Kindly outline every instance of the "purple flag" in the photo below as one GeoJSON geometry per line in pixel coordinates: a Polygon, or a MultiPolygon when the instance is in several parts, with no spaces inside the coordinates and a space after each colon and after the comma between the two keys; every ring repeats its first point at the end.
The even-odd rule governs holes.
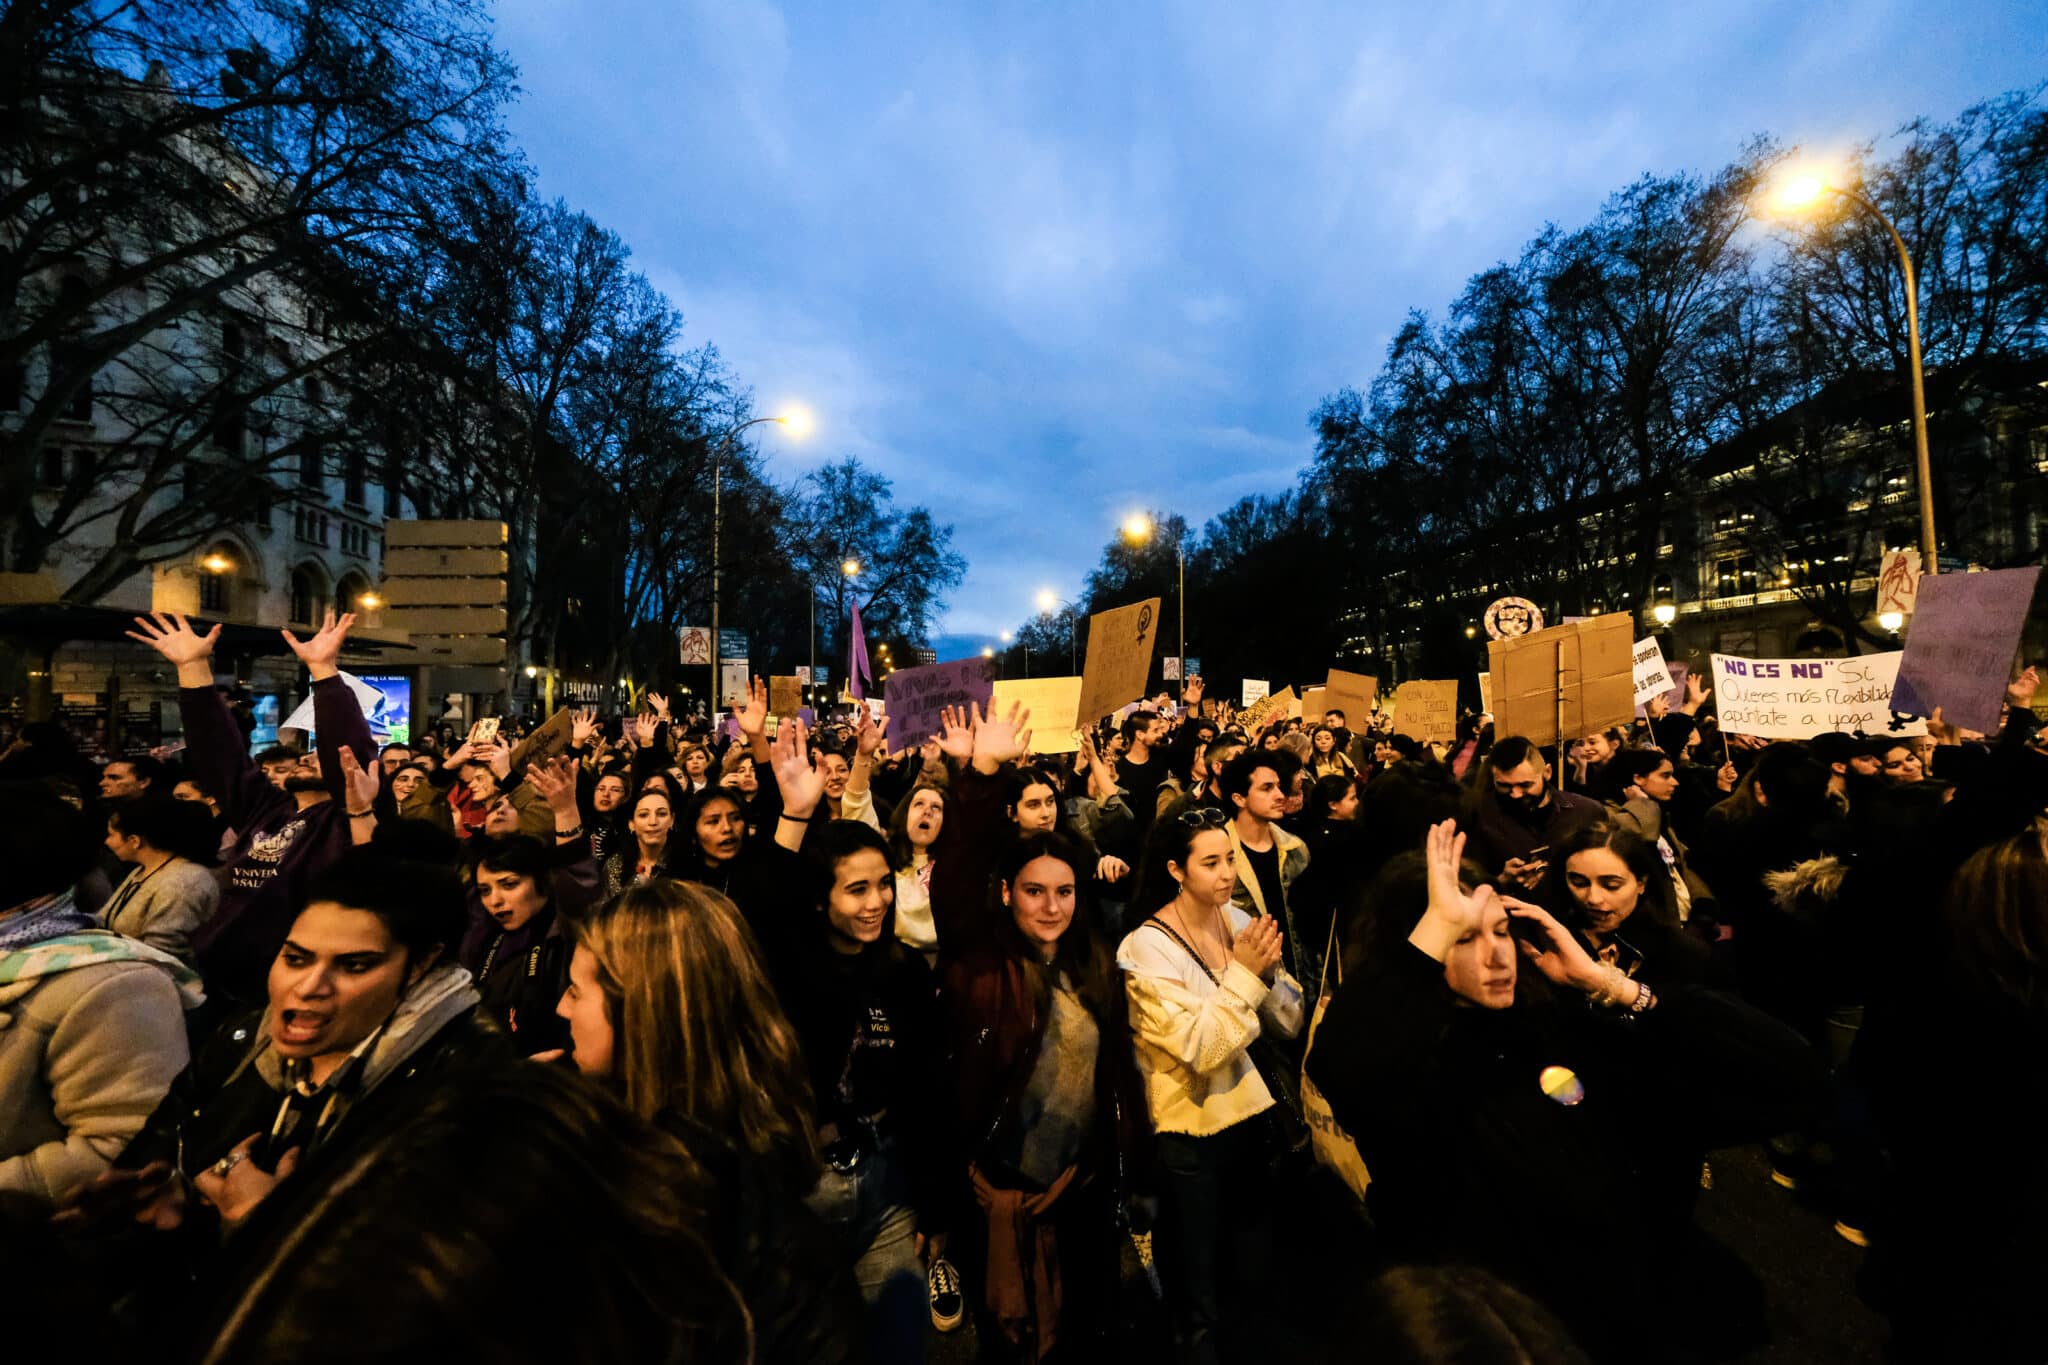
{"type": "Polygon", "coordinates": [[[848,666],[848,691],[855,700],[865,701],[873,685],[873,681],[869,666],[863,626],[858,604],[854,602],[851,613],[850,642],[850,654],[848,666]]]}

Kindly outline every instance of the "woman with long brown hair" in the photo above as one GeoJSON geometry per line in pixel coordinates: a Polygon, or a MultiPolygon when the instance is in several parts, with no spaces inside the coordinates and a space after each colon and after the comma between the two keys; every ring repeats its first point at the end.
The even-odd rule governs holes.
{"type": "Polygon", "coordinates": [[[569,1022],[577,1069],[609,1086],[631,1110],[679,1137],[708,1174],[720,1204],[706,1225],[721,1231],[720,1260],[739,1283],[760,1321],[761,1360],[841,1360],[860,1333],[862,1311],[845,1258],[803,1200],[820,1175],[811,1090],[798,1040],[762,965],[755,938],[731,900],[697,883],[658,880],[632,887],[576,927],[576,945],[559,1011],[569,1022]]]}

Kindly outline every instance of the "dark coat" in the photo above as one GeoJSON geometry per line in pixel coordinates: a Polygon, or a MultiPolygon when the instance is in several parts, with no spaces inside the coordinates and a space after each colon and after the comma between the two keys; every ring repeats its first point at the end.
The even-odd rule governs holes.
{"type": "Polygon", "coordinates": [[[1649,1267],[1683,1230],[1683,1194],[1664,1179],[1684,1152],[1753,1140],[1794,1126],[1821,1093],[1824,1076],[1813,1053],[1797,1035],[1726,994],[1653,979],[1658,1006],[1633,1020],[1594,1012],[1576,1000],[1489,1010],[1470,1007],[1447,988],[1440,963],[1405,944],[1397,954],[1337,991],[1320,1027],[1307,1069],[1373,1174],[1369,1205],[1394,1259],[1476,1262],[1535,1293],[1589,1341],[1642,1325],[1615,1319],[1615,1305],[1648,1304],[1649,1267]],[[1572,1106],[1551,1099],[1538,1080],[1552,1066],[1569,1067],[1584,1085],[1584,1099],[1572,1106]]]}

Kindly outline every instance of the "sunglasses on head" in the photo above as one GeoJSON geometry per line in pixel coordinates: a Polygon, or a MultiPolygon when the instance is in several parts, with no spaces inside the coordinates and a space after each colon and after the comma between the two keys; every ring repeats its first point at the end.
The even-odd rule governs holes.
{"type": "Polygon", "coordinates": [[[1222,827],[1227,821],[1223,810],[1212,807],[1187,810],[1178,816],[1179,822],[1185,826],[1198,829],[1222,827]]]}

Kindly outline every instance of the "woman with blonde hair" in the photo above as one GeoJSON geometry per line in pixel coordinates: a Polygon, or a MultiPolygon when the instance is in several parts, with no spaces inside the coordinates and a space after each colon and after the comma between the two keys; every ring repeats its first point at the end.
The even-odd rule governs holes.
{"type": "Polygon", "coordinates": [[[699,884],[664,880],[635,885],[575,927],[576,945],[559,1011],[569,1024],[576,1068],[616,1093],[629,1109],[679,1138],[708,1175],[717,1200],[705,1224],[719,1232],[719,1259],[756,1313],[760,1361],[841,1360],[861,1334],[863,1312],[845,1256],[803,1200],[821,1172],[811,1090],[798,1040],[761,963],[755,938],[731,900],[699,884]]]}

